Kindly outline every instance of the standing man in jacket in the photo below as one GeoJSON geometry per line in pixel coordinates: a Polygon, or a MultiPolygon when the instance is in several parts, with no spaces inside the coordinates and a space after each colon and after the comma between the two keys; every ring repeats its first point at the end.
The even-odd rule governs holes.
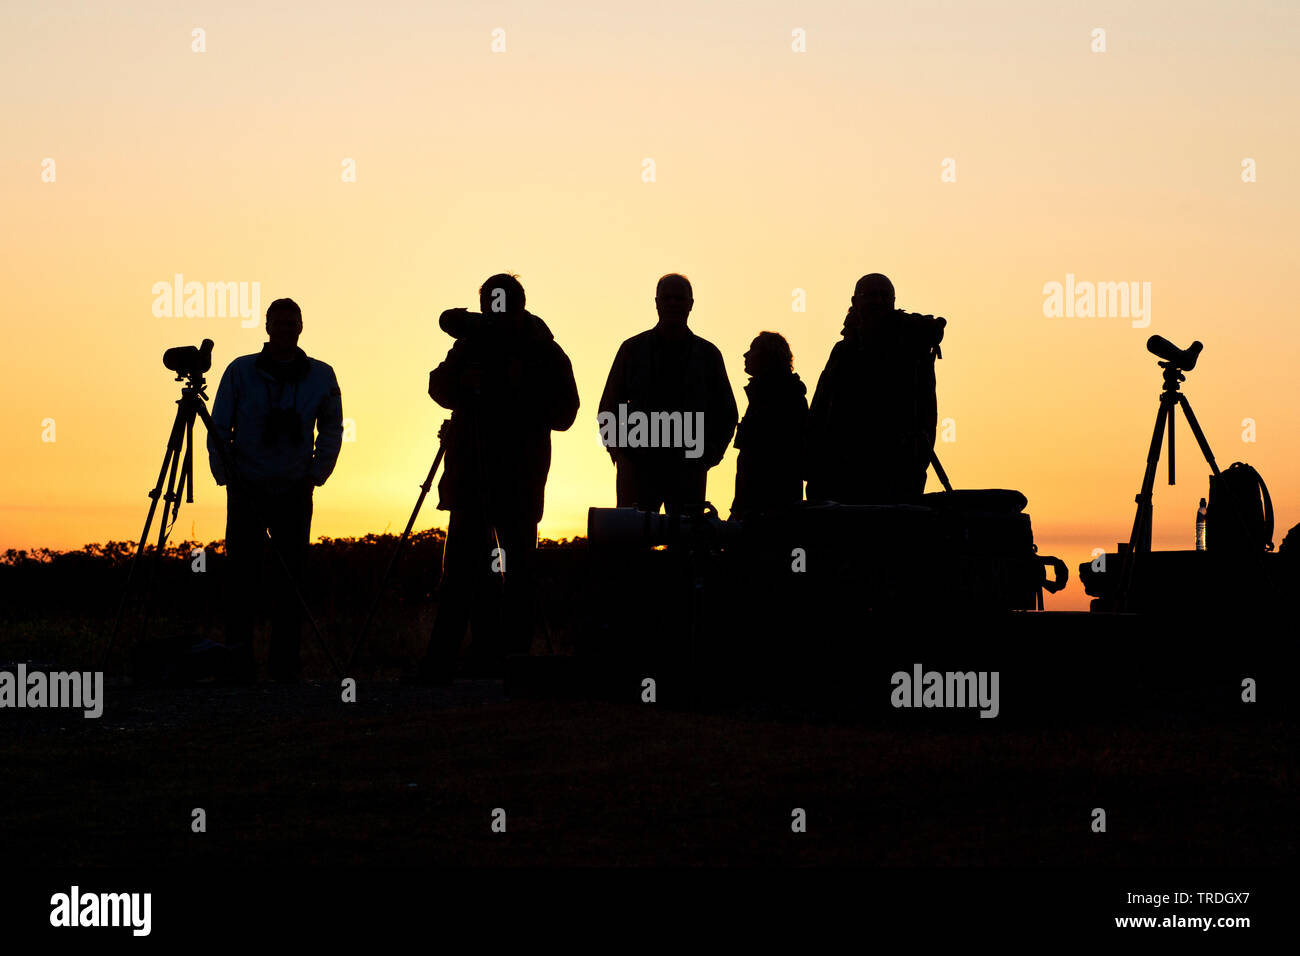
{"type": "Polygon", "coordinates": [[[707,471],[720,462],[730,442],[738,420],[738,410],[719,349],[686,327],[694,303],[690,281],[681,274],[668,274],[657,282],[655,302],[659,320],[655,327],[624,341],[616,354],[600,401],[598,418],[603,441],[616,467],[617,506],[673,514],[692,510],[705,503],[707,471]]]}
{"type": "Polygon", "coordinates": [[[307,356],[296,344],[303,327],[301,309],[291,298],[273,300],[266,312],[267,341],[259,353],[238,357],[225,369],[214,400],[208,446],[210,467],[216,483],[227,487],[228,512],[225,544],[231,583],[225,641],[234,658],[236,677],[253,680],[253,601],[258,589],[262,544],[267,530],[293,576],[293,582],[282,580],[278,569],[269,663],[270,676],[277,681],[296,682],[300,671],[301,610],[292,590],[301,579],[309,542],[314,487],[324,484],[334,469],[342,442],[341,393],[332,366],[307,356]],[[237,474],[228,475],[220,448],[223,443],[237,474]]]}
{"type": "Polygon", "coordinates": [[[479,664],[498,671],[508,653],[527,654],[531,646],[534,606],[534,556],[551,456],[550,432],[568,430],[577,415],[579,399],[570,361],[542,320],[525,309],[525,291],[515,275],[500,274],[490,277],[479,290],[481,315],[456,308],[443,313],[441,327],[458,339],[441,364],[429,374],[429,396],[452,413],[444,438],[445,466],[439,485],[439,509],[450,511],[435,623],[418,678],[421,683],[447,683],[452,679],[467,625],[472,625],[474,654],[479,664]]]}

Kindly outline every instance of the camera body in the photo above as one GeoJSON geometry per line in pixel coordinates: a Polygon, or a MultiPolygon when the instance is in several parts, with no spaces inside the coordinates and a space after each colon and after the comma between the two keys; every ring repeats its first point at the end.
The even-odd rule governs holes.
{"type": "Polygon", "coordinates": [[[167,369],[177,373],[178,379],[188,376],[199,376],[211,369],[212,353],[214,342],[210,339],[204,339],[199,347],[187,346],[168,348],[163,355],[163,364],[167,369]]]}
{"type": "Polygon", "coordinates": [[[1148,339],[1147,346],[1148,351],[1167,362],[1173,368],[1183,371],[1190,371],[1194,369],[1203,346],[1202,342],[1196,341],[1186,350],[1179,349],[1168,340],[1158,335],[1153,335],[1148,339]]]}

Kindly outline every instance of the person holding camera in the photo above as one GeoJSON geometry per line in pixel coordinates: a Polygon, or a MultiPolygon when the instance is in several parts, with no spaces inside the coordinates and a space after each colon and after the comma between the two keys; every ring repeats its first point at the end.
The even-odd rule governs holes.
{"type": "Polygon", "coordinates": [[[886,275],[868,274],[857,281],[842,333],[843,341],[836,344],[819,379],[809,411],[807,472],[807,500],[859,504],[920,503],[936,438],[937,414],[934,367],[947,320],[895,309],[895,289],[886,275]]]}
{"type": "Polygon", "coordinates": [[[461,308],[444,311],[439,325],[457,340],[442,363],[429,374],[429,397],[453,413],[443,432],[446,465],[438,487],[440,509],[449,511],[435,621],[416,683],[450,683],[455,673],[461,641],[472,622],[474,665],[496,675],[508,654],[527,654],[531,647],[534,605],[533,565],[551,455],[551,431],[566,431],[575,419],[580,403],[571,363],[544,322],[525,309],[525,290],[515,275],[496,274],[479,289],[481,314],[461,308]]]}
{"type": "Polygon", "coordinates": [[[230,585],[225,643],[233,656],[235,679],[252,680],[255,671],[253,649],[253,600],[258,591],[263,541],[267,530],[294,578],[286,582],[277,568],[269,669],[273,680],[291,683],[299,678],[302,615],[293,588],[300,581],[309,544],[314,488],[325,483],[335,466],[342,442],[341,392],[332,366],[307,356],[296,344],[303,327],[301,309],[291,298],[273,300],[266,312],[267,341],[260,352],[235,358],[222,375],[213,404],[208,442],[209,464],[216,483],[227,488],[227,521],[225,545],[230,585]],[[219,444],[224,443],[237,474],[227,475],[219,444]]]}

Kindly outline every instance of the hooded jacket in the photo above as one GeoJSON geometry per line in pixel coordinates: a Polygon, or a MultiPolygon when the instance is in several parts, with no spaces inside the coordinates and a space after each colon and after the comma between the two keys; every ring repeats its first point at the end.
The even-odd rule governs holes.
{"type": "Polygon", "coordinates": [[[222,375],[211,410],[212,426],[207,441],[210,468],[218,486],[230,481],[219,449],[222,442],[231,453],[240,478],[249,483],[283,488],[310,478],[314,485],[323,485],[335,467],[342,440],[341,393],[332,367],[308,356],[298,347],[289,363],[279,363],[272,359],[265,344],[261,352],[235,358],[222,375]],[[290,428],[295,412],[297,428],[290,428]]]}
{"type": "Polygon", "coordinates": [[[429,374],[429,396],[453,413],[443,441],[446,449],[444,473],[438,485],[440,510],[483,509],[490,520],[525,520],[535,524],[543,517],[545,486],[551,458],[550,431],[566,431],[574,422],[580,403],[570,361],[543,320],[526,311],[518,328],[498,317],[455,312],[455,321],[442,320],[442,329],[458,339],[442,363],[429,374]],[[478,388],[465,384],[465,374],[474,365],[481,371],[478,388]]]}

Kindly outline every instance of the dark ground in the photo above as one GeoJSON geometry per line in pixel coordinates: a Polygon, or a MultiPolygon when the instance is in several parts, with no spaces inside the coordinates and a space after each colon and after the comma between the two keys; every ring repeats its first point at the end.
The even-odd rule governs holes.
{"type": "MultiPolygon", "coordinates": [[[[540,556],[547,632],[535,638],[530,680],[466,681],[438,691],[396,682],[422,653],[436,609],[431,591],[441,540],[433,533],[417,537],[395,576],[356,668],[359,702],[346,704],[309,629],[304,639],[305,685],[147,686],[115,676],[142,670],[146,645],[128,627],[105,666],[102,649],[127,569],[120,548],[0,562],[0,662],[32,661],[31,669],[108,671],[104,716],[85,720],[78,711],[0,711],[0,844],[7,857],[53,868],[383,865],[826,865],[1067,868],[1281,866],[1295,856],[1294,622],[1210,616],[1194,602],[1183,619],[1073,614],[936,617],[933,607],[895,619],[857,614],[853,581],[830,580],[830,592],[783,600],[759,579],[740,601],[727,587],[705,588],[697,640],[674,594],[691,594],[660,556],[626,586],[590,575],[581,546],[549,549],[540,556]],[[997,670],[1002,675],[1000,715],[891,708],[890,673],[917,663],[942,670],[997,670]],[[658,678],[658,703],[640,702],[640,678],[658,678]],[[1240,700],[1245,676],[1258,680],[1258,703],[1240,700]],[[563,666],[576,660],[596,669],[584,682],[563,666]],[[1107,810],[1107,833],[1090,830],[1095,806],[1107,810]],[[807,811],[807,833],[791,832],[792,809],[807,811]],[[207,811],[207,833],[190,831],[194,808],[207,811]],[[491,832],[493,808],[506,810],[507,833],[491,832]],[[569,699],[537,699],[561,688],[569,699]]],[[[345,659],[375,594],[392,538],[315,544],[309,598],[334,656],[345,659]]],[[[213,553],[207,574],[193,574],[186,544],[164,566],[153,595],[150,641],[221,637],[221,554],[213,553]]]]}
{"type": "Polygon", "coordinates": [[[977,720],[947,727],[882,727],[869,721],[805,722],[793,711],[689,712],[641,702],[506,700],[501,681],[461,681],[447,690],[362,681],[356,704],[343,704],[335,683],[179,689],[108,688],[104,717],[91,721],[74,712],[8,711],[0,751],[3,774],[0,837],[7,855],[49,866],[407,864],[544,865],[734,864],[749,865],[1280,865],[1294,855],[1292,730],[1279,719],[1194,719],[1156,712],[1083,722],[1072,728],[977,720]],[[1107,808],[1108,833],[1090,833],[1091,809],[1107,808]],[[491,833],[490,814],[499,806],[507,811],[507,834],[491,833]],[[791,833],[791,809],[807,810],[807,833],[791,833]],[[207,812],[207,833],[191,833],[191,810],[207,812]]]}

